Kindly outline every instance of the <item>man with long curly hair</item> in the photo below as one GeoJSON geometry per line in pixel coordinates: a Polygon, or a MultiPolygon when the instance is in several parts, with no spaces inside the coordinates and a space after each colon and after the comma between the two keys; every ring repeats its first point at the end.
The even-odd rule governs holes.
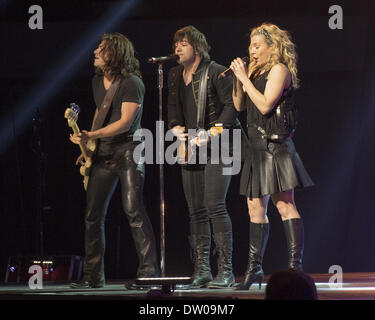
{"type": "Polygon", "coordinates": [[[270,197],[277,208],[282,220],[287,240],[288,256],[288,268],[295,270],[302,270],[302,260],[304,244],[304,232],[303,221],[294,203],[294,189],[306,187],[314,184],[305,169],[292,140],[297,121],[297,110],[294,98],[294,91],[299,85],[297,75],[297,56],[294,45],[288,32],[272,24],[265,23],[251,31],[249,51],[250,62],[248,67],[239,57],[232,62],[231,67],[235,76],[233,98],[236,109],[240,111],[247,109],[247,125],[249,141],[252,149],[246,157],[241,176],[240,189],[241,194],[247,197],[248,208],[250,219],[250,232],[249,259],[246,273],[242,283],[236,288],[246,290],[256,281],[260,286],[263,279],[262,261],[269,234],[269,226],[267,214],[267,207],[270,197]]]}
{"type": "MultiPolygon", "coordinates": [[[[133,161],[133,151],[139,142],[133,142],[133,135],[136,130],[141,128],[142,107],[145,91],[139,68],[139,62],[134,55],[134,49],[132,43],[121,33],[103,34],[97,49],[94,52],[94,64],[96,71],[92,84],[94,99],[97,107],[94,118],[93,124],[102,108],[110,107],[102,127],[95,130],[87,131],[83,130],[80,136],[71,135],[70,139],[74,144],[87,143],[96,140],[97,145],[87,187],[87,204],[85,220],[85,247],[84,276],[81,281],[69,284],[73,288],[99,288],[104,286],[105,282],[104,263],[105,241],[105,217],[110,200],[119,180],[121,184],[122,204],[129,221],[130,228],[139,260],[137,277],[150,277],[159,276],[159,271],[153,230],[143,203],[144,165],[133,161]],[[101,106],[107,92],[114,83],[119,81],[119,85],[113,98],[111,106],[101,106]]],[[[77,160],[77,165],[82,158],[82,154],[77,160]]]]}

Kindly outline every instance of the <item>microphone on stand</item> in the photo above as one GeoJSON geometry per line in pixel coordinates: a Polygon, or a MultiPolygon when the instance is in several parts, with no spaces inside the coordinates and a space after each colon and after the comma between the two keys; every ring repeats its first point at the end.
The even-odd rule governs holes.
{"type": "Polygon", "coordinates": [[[148,59],[147,62],[150,63],[164,63],[170,61],[175,61],[180,57],[177,55],[172,55],[168,56],[154,57],[148,59]]]}
{"type": "MultiPolygon", "coordinates": [[[[226,76],[231,70],[231,68],[228,68],[222,72],[218,77],[218,79],[226,77],[226,76]]],[[[248,56],[240,58],[244,61],[242,62],[248,63],[250,59],[248,56]]]]}

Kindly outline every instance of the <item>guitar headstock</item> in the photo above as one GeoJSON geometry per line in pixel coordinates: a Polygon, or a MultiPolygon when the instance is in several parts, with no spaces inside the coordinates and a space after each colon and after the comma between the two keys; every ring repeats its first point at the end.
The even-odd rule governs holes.
{"type": "Polygon", "coordinates": [[[77,122],[80,110],[79,106],[76,104],[71,102],[70,107],[71,108],[67,108],[64,115],[68,122],[68,125],[71,127],[77,122]]]}

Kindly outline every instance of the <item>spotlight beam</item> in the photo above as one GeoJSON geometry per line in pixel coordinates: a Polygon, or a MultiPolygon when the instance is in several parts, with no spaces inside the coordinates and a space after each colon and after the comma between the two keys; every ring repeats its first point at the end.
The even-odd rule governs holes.
{"type": "Polygon", "coordinates": [[[119,1],[109,10],[92,30],[80,39],[76,45],[63,57],[56,67],[52,68],[43,78],[40,85],[34,86],[24,98],[12,108],[10,107],[10,111],[2,120],[0,126],[0,153],[4,152],[18,135],[20,134],[31,120],[37,108],[42,110],[50,99],[74,73],[74,69],[78,66],[80,62],[90,54],[90,52],[96,44],[100,35],[112,28],[122,19],[127,15],[139,0],[130,0],[126,1],[119,1]],[[12,112],[14,115],[14,128],[10,119],[12,119],[12,112]]]}

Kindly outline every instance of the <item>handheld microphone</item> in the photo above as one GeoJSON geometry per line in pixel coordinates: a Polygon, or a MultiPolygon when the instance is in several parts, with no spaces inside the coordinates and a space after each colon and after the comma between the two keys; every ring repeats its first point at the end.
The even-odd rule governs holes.
{"type": "MultiPolygon", "coordinates": [[[[228,68],[222,72],[218,77],[218,79],[226,77],[226,76],[231,70],[232,69],[228,68]]],[[[248,63],[250,59],[248,56],[240,58],[244,61],[242,62],[248,63]]]]}
{"type": "Polygon", "coordinates": [[[154,57],[148,59],[148,63],[164,63],[170,61],[174,61],[178,59],[180,57],[177,55],[172,55],[168,56],[154,57]]]}

